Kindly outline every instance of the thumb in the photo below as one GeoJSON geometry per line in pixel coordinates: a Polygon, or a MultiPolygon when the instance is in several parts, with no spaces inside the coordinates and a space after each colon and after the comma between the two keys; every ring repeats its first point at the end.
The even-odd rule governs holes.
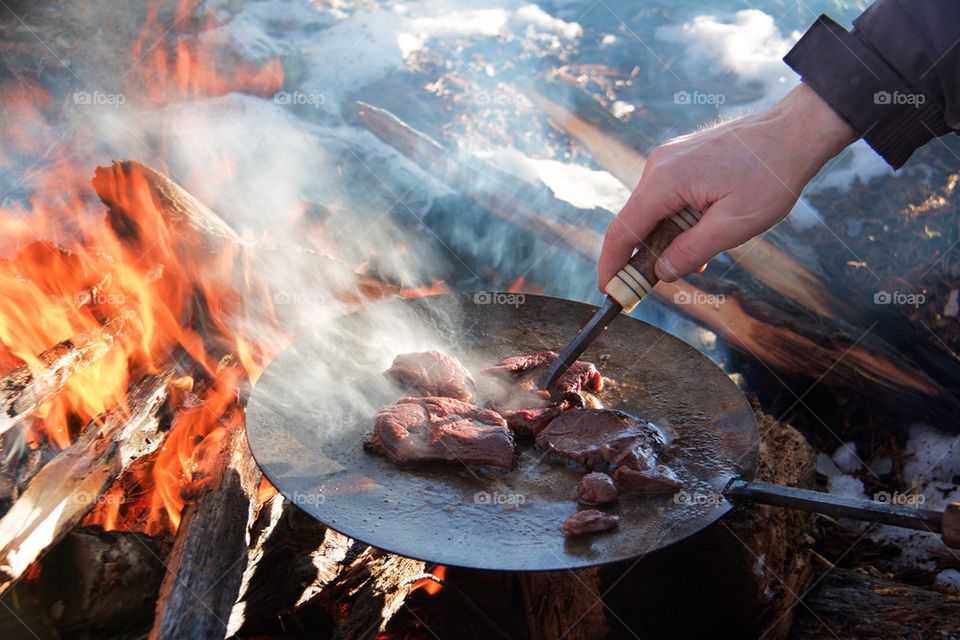
{"type": "Polygon", "coordinates": [[[745,232],[734,223],[736,205],[728,201],[718,201],[707,210],[700,221],[690,229],[678,235],[664,251],[656,262],[655,268],[657,277],[666,282],[671,282],[698,270],[718,254],[739,245],[745,238],[739,238],[745,232]]]}

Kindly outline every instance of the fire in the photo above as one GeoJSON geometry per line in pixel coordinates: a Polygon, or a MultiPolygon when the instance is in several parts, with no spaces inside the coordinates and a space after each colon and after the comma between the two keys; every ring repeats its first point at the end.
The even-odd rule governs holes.
{"type": "Polygon", "coordinates": [[[230,58],[220,48],[203,40],[197,40],[181,33],[188,31],[210,31],[218,26],[213,15],[208,14],[199,30],[190,14],[197,3],[179,0],[172,30],[159,18],[160,3],[153,2],[148,6],[146,23],[134,43],[133,58],[137,63],[134,68],[135,91],[146,96],[153,104],[161,105],[173,101],[192,97],[219,96],[235,91],[265,96],[277,93],[283,84],[283,70],[279,58],[273,58],[261,66],[222,58],[230,58]],[[171,47],[169,41],[176,38],[176,42],[171,47]]]}
{"type": "Polygon", "coordinates": [[[443,280],[439,280],[430,285],[426,285],[410,289],[405,288],[400,291],[401,298],[412,298],[449,293],[450,289],[443,280]]]}
{"type": "MultiPolygon", "coordinates": [[[[177,528],[185,504],[211,481],[214,461],[224,436],[243,425],[238,398],[243,387],[253,383],[286,338],[262,322],[255,338],[238,329],[250,305],[269,309],[266,289],[247,266],[242,241],[225,243],[213,250],[160,200],[145,173],[133,165],[98,171],[91,186],[90,167],[72,157],[46,157],[42,134],[48,130],[57,100],[40,86],[28,81],[0,90],[1,169],[13,171],[25,157],[43,158],[25,179],[31,193],[28,203],[0,206],[0,374],[23,365],[40,375],[50,368],[52,348],[81,337],[102,341],[107,351],[71,375],[63,388],[17,426],[28,446],[66,448],[84,428],[98,429],[97,417],[107,411],[125,409],[127,389],[144,375],[171,369],[176,363],[192,362],[199,379],[182,378],[171,383],[170,395],[175,417],[162,448],[144,464],[133,467],[104,495],[86,521],[110,528],[138,528],[153,533],[177,528]],[[104,327],[129,314],[124,331],[107,337],[104,327]],[[92,186],[112,205],[107,216],[92,186]]],[[[151,3],[143,29],[133,45],[127,104],[160,105],[177,100],[239,92],[267,96],[282,87],[283,71],[278,58],[259,65],[241,62],[212,40],[187,35],[214,25],[212,17],[193,18],[194,3],[179,1],[172,29],[161,20],[160,3],[151,3]]],[[[235,175],[232,159],[223,157],[219,172],[210,178],[228,183],[235,175]]]]}
{"type": "Polygon", "coordinates": [[[508,288],[508,293],[519,293],[542,294],[544,289],[538,285],[529,282],[522,276],[515,279],[508,288]]]}
{"type": "MultiPolygon", "coordinates": [[[[440,592],[444,586],[431,578],[424,578],[414,583],[411,588],[411,593],[419,589],[426,591],[428,595],[433,596],[440,592]]],[[[442,565],[435,565],[430,572],[437,580],[443,581],[446,576],[446,566],[442,565]]]]}

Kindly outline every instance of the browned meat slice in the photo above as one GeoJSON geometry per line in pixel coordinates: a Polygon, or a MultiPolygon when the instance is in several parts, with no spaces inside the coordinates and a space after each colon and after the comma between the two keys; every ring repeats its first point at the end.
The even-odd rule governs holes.
{"type": "Polygon", "coordinates": [[[609,475],[599,472],[591,472],[582,477],[579,483],[577,491],[578,499],[582,502],[588,504],[602,504],[612,502],[616,500],[618,496],[618,491],[613,480],[609,475]]]}
{"type": "Polygon", "coordinates": [[[381,408],[376,418],[373,436],[363,445],[368,449],[378,452],[398,464],[435,461],[441,461],[512,468],[515,460],[515,446],[505,421],[499,414],[456,399],[441,397],[405,398],[381,408]]]}
{"type": "Polygon", "coordinates": [[[536,447],[589,470],[610,469],[619,466],[627,466],[639,470],[649,469],[655,466],[657,453],[664,443],[663,437],[653,425],[646,421],[615,410],[578,408],[564,412],[548,424],[536,437],[536,447]]]}
{"type": "MultiPolygon", "coordinates": [[[[586,402],[582,392],[600,393],[603,386],[602,376],[591,362],[577,361],[558,379],[553,388],[548,390],[551,399],[555,402],[565,401],[572,407],[583,407],[586,402]]],[[[510,374],[520,387],[531,392],[541,388],[550,365],[560,356],[556,353],[549,350],[530,355],[514,356],[501,359],[495,365],[483,371],[494,374],[510,374]]]]}
{"type": "Polygon", "coordinates": [[[537,408],[510,410],[501,410],[500,412],[506,420],[509,427],[516,434],[534,436],[555,418],[565,409],[565,404],[537,408]]]}
{"type": "Polygon", "coordinates": [[[672,494],[685,485],[677,476],[673,470],[663,465],[657,465],[653,469],[643,470],[638,470],[624,466],[619,467],[614,473],[614,477],[621,486],[634,493],[643,494],[672,494]]]}
{"type": "Polygon", "coordinates": [[[422,396],[440,396],[453,398],[473,403],[476,396],[476,381],[457,359],[438,351],[426,351],[401,354],[395,357],[391,367],[384,372],[387,377],[399,385],[422,396]]]}
{"type": "Polygon", "coordinates": [[[596,510],[591,509],[578,512],[569,518],[561,525],[561,529],[565,535],[579,535],[587,533],[594,533],[609,530],[617,526],[619,522],[619,517],[596,510]]]}

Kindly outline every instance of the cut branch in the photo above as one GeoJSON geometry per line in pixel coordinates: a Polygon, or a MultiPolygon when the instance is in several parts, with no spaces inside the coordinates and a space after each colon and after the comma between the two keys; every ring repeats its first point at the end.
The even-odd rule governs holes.
{"type": "Polygon", "coordinates": [[[75,442],[52,460],[35,477],[0,523],[0,591],[5,590],[13,580],[17,579],[42,552],[78,523],[98,502],[106,489],[132,461],[157,449],[164,440],[162,410],[167,400],[167,383],[173,374],[169,373],[145,378],[128,395],[129,411],[115,410],[90,424],[75,442]]]}
{"type": "Polygon", "coordinates": [[[203,486],[203,492],[185,507],[175,543],[167,562],[167,571],[162,584],[150,637],[156,639],[225,638],[228,620],[240,589],[247,551],[246,533],[251,518],[261,474],[249,450],[242,420],[237,419],[223,439],[219,451],[211,452],[213,467],[203,486]]]}
{"type": "Polygon", "coordinates": [[[134,324],[134,313],[123,312],[107,320],[100,329],[82,334],[72,339],[61,342],[37,356],[38,364],[24,364],[13,369],[0,378],[0,434],[9,430],[63,389],[72,377],[101,359],[117,341],[130,332],[134,324]]]}

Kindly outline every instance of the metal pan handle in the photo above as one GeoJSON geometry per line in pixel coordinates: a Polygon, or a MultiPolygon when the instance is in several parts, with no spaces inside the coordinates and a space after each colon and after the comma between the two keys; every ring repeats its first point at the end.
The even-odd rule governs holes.
{"type": "Polygon", "coordinates": [[[751,502],[818,513],[836,518],[847,518],[880,523],[929,532],[940,533],[945,544],[953,548],[960,548],[960,502],[949,503],[944,512],[869,500],[843,497],[828,493],[734,478],[724,490],[724,496],[733,503],[751,502]]]}

